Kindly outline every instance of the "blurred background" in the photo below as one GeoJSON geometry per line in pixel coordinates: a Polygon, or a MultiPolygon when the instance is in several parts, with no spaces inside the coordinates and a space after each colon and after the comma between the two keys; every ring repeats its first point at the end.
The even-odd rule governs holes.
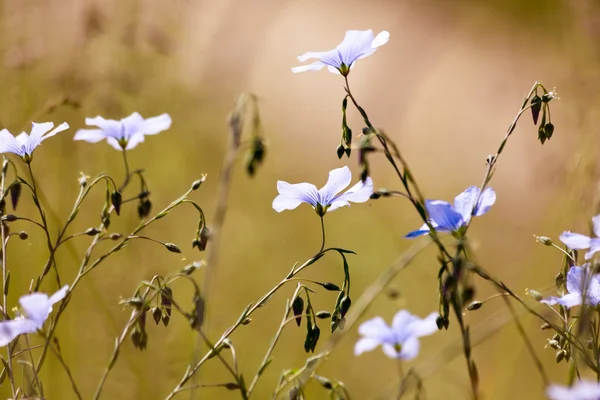
{"type": "MultiPolygon", "coordinates": [[[[28,128],[31,121],[68,122],[72,128],[47,141],[35,152],[34,172],[49,207],[53,235],[66,218],[76,197],[80,172],[93,176],[105,171],[120,181],[124,173],[120,154],[105,143],[73,142],[72,136],[92,115],[118,119],[137,111],[147,118],[167,111],[173,118],[172,129],[148,139],[129,153],[131,167],[145,169],[155,212],[177,197],[204,172],[209,177],[193,198],[204,207],[210,227],[216,203],[216,190],[227,139],[226,118],[238,93],[250,91],[257,95],[269,148],[265,163],[252,180],[246,176],[242,162],[236,164],[211,305],[208,336],[214,340],[236,320],[241,310],[285,276],[295,262],[307,260],[320,246],[320,222],[308,205],[278,215],[271,207],[278,179],[324,185],[329,171],[348,163],[358,180],[357,158],[338,160],[334,152],[340,137],[342,79],[325,71],[291,74],[300,53],[333,49],[349,29],[389,30],[391,40],[371,57],[359,61],[350,78],[353,91],[374,122],[399,144],[427,198],[450,200],[468,186],[481,184],[487,155],[495,152],[523,98],[537,79],[562,98],[551,105],[555,136],[542,147],[528,115],[519,124],[502,156],[492,184],[499,198],[489,214],[475,221],[471,233],[479,262],[522,296],[529,287],[550,295],[561,260],[559,252],[535,243],[534,234],[556,238],[565,229],[588,233],[590,218],[598,212],[598,127],[600,4],[594,0],[522,0],[454,1],[427,0],[313,1],[4,0],[2,4],[0,23],[0,125],[15,133],[28,128]],[[66,97],[79,107],[62,104],[66,97]]],[[[85,399],[91,397],[129,312],[117,303],[132,294],[139,282],[156,274],[166,274],[204,256],[190,246],[196,230],[195,213],[184,206],[151,227],[145,234],[181,246],[183,257],[148,242],[133,243],[98,267],[78,288],[57,332],[61,346],[85,399]]],[[[412,243],[402,236],[420,225],[418,215],[403,199],[381,199],[326,215],[327,243],[358,252],[350,259],[354,299],[412,243]]],[[[543,398],[542,383],[501,299],[466,315],[477,344],[474,353],[485,399],[543,398]]],[[[196,336],[186,321],[175,317],[168,327],[150,326],[148,349],[140,353],[128,340],[105,387],[104,399],[163,399],[179,380],[196,349],[196,336]]],[[[379,350],[354,358],[352,349],[358,335],[353,330],[319,372],[323,375],[344,382],[355,399],[392,399],[398,383],[397,367],[379,350]]],[[[455,321],[448,330],[423,339],[421,356],[404,367],[432,365],[423,381],[428,398],[469,398],[469,385],[455,321]]],[[[437,261],[431,248],[391,284],[400,297],[379,296],[365,317],[382,316],[388,321],[402,307],[422,317],[437,309],[437,261]]],[[[246,381],[252,378],[279,322],[289,286],[232,336],[246,381]]],[[[30,240],[12,242],[8,253],[11,273],[11,305],[29,288],[30,279],[40,273],[48,254],[42,236],[25,223],[14,227],[30,232],[30,240]]],[[[267,399],[282,369],[304,365],[304,330],[289,325],[254,396],[267,399]]],[[[519,308],[525,327],[553,382],[565,381],[567,365],[554,363],[555,351],[545,348],[547,333],[519,308]]],[[[48,399],[73,399],[67,376],[52,356],[41,373],[48,399]]],[[[71,280],[89,243],[84,236],[58,254],[60,272],[71,280]]],[[[84,205],[71,233],[98,225],[104,192],[99,188],[84,205]]],[[[331,255],[316,263],[304,276],[317,280],[343,282],[339,259],[331,255]]],[[[376,187],[401,188],[386,161],[373,159],[372,174],[376,187]]],[[[201,370],[202,383],[228,382],[224,367],[214,358],[201,370]]],[[[138,216],[132,203],[110,227],[123,234],[135,228],[138,216]]],[[[238,398],[237,392],[203,388],[193,398],[238,398]]],[[[175,297],[191,310],[192,290],[183,283],[175,288],[175,297]]],[[[317,309],[331,309],[336,295],[318,293],[313,300],[317,309]]],[[[17,214],[37,217],[26,195],[17,214]]],[[[359,115],[351,110],[348,122],[357,134],[363,126],[359,115]]],[[[325,398],[326,393],[314,383],[308,385],[308,398],[325,398]]],[[[495,291],[478,281],[476,299],[484,299],[495,291]]],[[[0,388],[1,396],[10,396],[6,382],[0,388]]],[[[330,336],[323,322],[322,343],[330,336]]],[[[44,291],[57,289],[47,279],[44,291]]]]}

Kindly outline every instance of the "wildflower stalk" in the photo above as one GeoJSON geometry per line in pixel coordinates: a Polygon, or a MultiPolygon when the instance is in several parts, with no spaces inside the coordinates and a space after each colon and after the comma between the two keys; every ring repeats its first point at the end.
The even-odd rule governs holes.
{"type": "Polygon", "coordinates": [[[288,283],[294,281],[294,278],[303,270],[313,264],[325,254],[330,251],[345,252],[350,251],[334,247],[324,249],[309,259],[299,266],[294,265],[288,275],[272,288],[255,303],[250,303],[240,315],[235,323],[227,329],[202,358],[193,365],[189,365],[179,382],[171,392],[167,395],[166,400],[172,399],[178,393],[187,389],[184,385],[193,377],[206,361],[215,355],[229,336],[242,325],[244,321],[260,308],[267,304],[268,302],[279,289],[288,283]]]}
{"type": "Polygon", "coordinates": [[[249,398],[256,385],[260,377],[271,360],[270,358],[286,325],[289,320],[289,316],[292,309],[292,301],[297,297],[299,293],[302,288],[302,284],[298,284],[293,294],[290,298],[286,300],[283,317],[277,330],[271,341],[266,353],[248,389],[248,396],[249,398]]]}
{"type": "MultiPolygon", "coordinates": [[[[0,239],[2,242],[2,265],[3,287],[2,285],[3,293],[3,308],[4,318],[7,318],[7,311],[8,282],[6,260],[7,262],[7,252],[6,227],[4,222],[0,220],[0,239]]],[[[16,399],[16,390],[12,365],[12,361],[13,353],[12,355],[13,348],[10,343],[7,347],[7,365],[10,371],[6,371],[10,382],[11,387],[12,397],[16,399]]],[[[6,172],[6,168],[3,168],[0,183],[0,190],[1,198],[4,198],[5,192],[6,172]]],[[[7,162],[5,155],[3,164],[7,162]]]]}
{"type": "MultiPolygon", "coordinates": [[[[97,234],[88,248],[80,266],[78,273],[70,287],[67,297],[62,301],[48,330],[43,348],[38,360],[37,371],[39,371],[45,359],[50,342],[55,332],[56,327],[60,318],[71,300],[73,292],[83,277],[93,270],[106,259],[123,248],[132,240],[132,237],[159,219],[165,216],[174,208],[182,204],[192,191],[191,187],[180,197],[171,203],[153,217],[140,223],[131,233],[122,239],[119,243],[90,263],[91,256],[94,249],[101,240],[103,236],[102,232],[97,234]]],[[[102,223],[97,230],[101,231],[105,227],[102,223]]]]}

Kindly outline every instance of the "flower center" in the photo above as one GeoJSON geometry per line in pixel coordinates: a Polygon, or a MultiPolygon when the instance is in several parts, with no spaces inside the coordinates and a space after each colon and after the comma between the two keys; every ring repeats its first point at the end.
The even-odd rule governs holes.
{"type": "Polygon", "coordinates": [[[317,205],[315,208],[316,213],[321,217],[322,217],[326,214],[327,210],[329,207],[329,205],[325,206],[319,203],[317,203],[317,205]]]}

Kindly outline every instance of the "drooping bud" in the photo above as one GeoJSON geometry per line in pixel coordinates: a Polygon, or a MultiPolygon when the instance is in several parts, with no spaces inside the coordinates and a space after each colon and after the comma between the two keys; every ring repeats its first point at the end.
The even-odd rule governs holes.
{"type": "Polygon", "coordinates": [[[304,309],[304,302],[302,298],[298,296],[293,300],[292,305],[292,310],[295,316],[295,319],[298,326],[302,325],[301,324],[302,317],[302,313],[304,309]]]}
{"type": "Polygon", "coordinates": [[[553,242],[552,241],[549,237],[543,236],[536,236],[536,240],[546,246],[552,246],[553,242]]]}
{"type": "Polygon", "coordinates": [[[120,192],[116,191],[111,194],[111,202],[114,208],[117,215],[120,215],[120,211],[122,202],[122,196],[120,192]]]}
{"type": "Polygon", "coordinates": [[[179,247],[172,243],[164,243],[164,246],[171,252],[177,253],[181,253],[181,251],[179,247]]]}
{"type": "Polygon", "coordinates": [[[143,198],[145,199],[140,199],[140,201],[138,205],[138,215],[140,219],[146,218],[150,213],[150,212],[152,205],[151,201],[147,198],[143,198]]]}
{"type": "Polygon", "coordinates": [[[539,114],[541,110],[542,104],[542,99],[536,94],[535,96],[531,98],[530,105],[531,103],[531,109],[534,125],[537,125],[539,114]]]}
{"type": "Polygon", "coordinates": [[[472,311],[477,310],[481,308],[483,304],[483,302],[479,301],[474,301],[466,307],[468,309],[466,310],[472,311]]]}
{"type": "Polygon", "coordinates": [[[550,122],[548,122],[545,126],[544,128],[546,139],[550,140],[552,136],[554,131],[554,125],[550,122]]]}
{"type": "Polygon", "coordinates": [[[13,210],[16,210],[17,205],[21,195],[22,190],[22,186],[20,182],[14,182],[10,187],[10,192],[11,202],[13,210]]]}

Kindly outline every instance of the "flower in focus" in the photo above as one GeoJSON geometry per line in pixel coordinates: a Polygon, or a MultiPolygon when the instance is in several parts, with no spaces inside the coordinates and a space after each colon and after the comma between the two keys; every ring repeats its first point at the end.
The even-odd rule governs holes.
{"type": "Polygon", "coordinates": [[[584,296],[585,298],[585,303],[594,306],[600,305],[600,274],[594,274],[589,263],[581,266],[572,266],[567,273],[566,281],[566,285],[568,293],[560,297],[550,297],[540,302],[550,305],[560,304],[565,307],[570,308],[582,304],[584,296]]]}
{"type": "Polygon", "coordinates": [[[56,134],[69,128],[68,123],[63,123],[53,129],[54,125],[51,121],[44,123],[32,123],[32,128],[30,134],[23,132],[15,137],[6,129],[2,129],[0,132],[0,153],[5,153],[10,152],[18,155],[27,163],[31,162],[33,150],[37,147],[46,139],[55,135],[56,134]]]}
{"type": "Polygon", "coordinates": [[[33,333],[42,328],[45,322],[52,310],[53,305],[64,298],[69,286],[65,286],[49,297],[43,293],[33,293],[28,295],[22,296],[19,300],[23,313],[22,315],[13,320],[7,320],[0,322],[0,346],[5,346],[13,340],[20,334],[33,333]]]}
{"type": "Polygon", "coordinates": [[[589,259],[598,251],[600,251],[600,214],[592,218],[593,226],[593,230],[596,237],[594,238],[589,237],[582,234],[574,233],[566,231],[561,234],[559,238],[565,245],[571,249],[575,250],[590,249],[585,255],[585,260],[589,259]]]}
{"type": "Polygon", "coordinates": [[[332,211],[343,206],[350,206],[350,202],[360,203],[368,201],[373,191],[373,182],[369,176],[364,182],[359,182],[344,193],[338,194],[340,192],[350,184],[352,178],[350,169],[346,166],[332,170],[329,174],[329,178],[325,186],[318,190],[314,185],[307,183],[292,184],[282,181],[277,181],[277,189],[279,194],[274,200],[272,204],[273,209],[278,212],[285,210],[292,210],[298,207],[302,203],[308,203],[314,208],[319,216],[324,216],[327,211],[332,211]]]}
{"type": "Polygon", "coordinates": [[[592,381],[578,381],[571,387],[555,384],[549,386],[546,391],[548,398],[552,400],[596,400],[600,399],[600,384],[592,381]]]}
{"type": "Polygon", "coordinates": [[[358,329],[359,334],[363,336],[355,345],[354,353],[357,356],[365,352],[370,351],[381,345],[384,352],[388,357],[393,358],[408,360],[415,358],[419,352],[419,337],[430,335],[438,330],[436,320],[439,314],[434,312],[423,319],[411,314],[405,310],[401,310],[394,317],[390,328],[380,316],[364,322],[358,329]]]}
{"type": "Polygon", "coordinates": [[[292,68],[292,72],[296,73],[308,71],[317,71],[327,66],[330,72],[337,73],[347,76],[354,64],[356,60],[367,57],[375,52],[377,48],[388,42],[389,38],[389,32],[383,30],[374,38],[372,30],[359,31],[357,30],[349,30],[346,33],[343,41],[335,49],[324,52],[307,52],[298,57],[299,62],[304,62],[310,59],[315,59],[319,60],[310,64],[292,68]]]}
{"type": "Polygon", "coordinates": [[[158,116],[145,119],[138,113],[134,113],[120,120],[121,121],[105,119],[99,116],[92,118],[86,118],[86,125],[96,126],[100,129],[82,129],[77,131],[74,140],[82,140],[92,143],[96,143],[104,139],[113,147],[118,150],[131,150],[144,140],[144,135],[154,135],[170,128],[171,124],[171,117],[166,113],[158,116]]]}
{"type": "MultiPolygon", "coordinates": [[[[439,232],[453,232],[468,224],[472,216],[480,216],[487,213],[496,200],[496,195],[493,189],[488,187],[482,192],[477,186],[471,186],[462,193],[455,197],[454,206],[447,202],[438,200],[425,200],[425,206],[432,226],[439,232]]],[[[407,239],[428,234],[430,231],[428,226],[425,224],[417,230],[413,231],[406,235],[407,239]]]]}

